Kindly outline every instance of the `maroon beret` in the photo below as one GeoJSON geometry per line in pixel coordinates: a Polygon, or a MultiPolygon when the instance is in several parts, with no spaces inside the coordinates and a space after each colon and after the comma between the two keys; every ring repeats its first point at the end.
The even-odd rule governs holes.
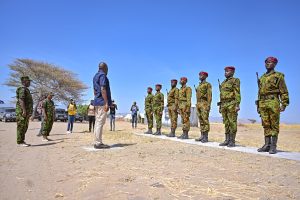
{"type": "Polygon", "coordinates": [[[176,79],[172,79],[171,82],[176,82],[177,84],[177,80],[176,79]]]}
{"type": "Polygon", "coordinates": [[[188,77],[181,77],[180,80],[184,80],[186,83],[188,79],[186,78],[188,77]]]}
{"type": "Polygon", "coordinates": [[[150,91],[154,90],[150,87],[148,87],[147,90],[152,90],[150,91]]]}
{"type": "Polygon", "coordinates": [[[228,66],[224,68],[226,69],[224,70],[230,70],[235,71],[235,67],[233,66],[228,66]]]}
{"type": "Polygon", "coordinates": [[[206,77],[208,77],[208,73],[203,71],[202,71],[198,74],[201,75],[206,75],[206,77]]]}
{"type": "Polygon", "coordinates": [[[154,86],[159,87],[161,88],[163,86],[161,84],[157,84],[154,86]]]}
{"type": "Polygon", "coordinates": [[[270,61],[276,64],[278,63],[278,59],[274,57],[268,57],[267,59],[266,57],[265,63],[268,61],[270,61]]]}

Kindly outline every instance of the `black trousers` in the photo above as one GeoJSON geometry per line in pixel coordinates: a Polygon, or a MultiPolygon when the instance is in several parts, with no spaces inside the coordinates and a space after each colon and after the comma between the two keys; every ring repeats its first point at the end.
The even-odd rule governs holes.
{"type": "Polygon", "coordinates": [[[94,132],[95,120],[95,116],[88,116],[89,122],[89,132],[91,132],[92,127],[94,132]]]}

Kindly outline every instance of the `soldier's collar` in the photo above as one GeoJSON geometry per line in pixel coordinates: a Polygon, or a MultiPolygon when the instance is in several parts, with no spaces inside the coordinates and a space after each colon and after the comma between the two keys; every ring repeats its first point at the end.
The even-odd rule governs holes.
{"type": "Polygon", "coordinates": [[[274,70],[269,73],[266,72],[265,75],[268,76],[275,73],[275,70],[274,70]]]}

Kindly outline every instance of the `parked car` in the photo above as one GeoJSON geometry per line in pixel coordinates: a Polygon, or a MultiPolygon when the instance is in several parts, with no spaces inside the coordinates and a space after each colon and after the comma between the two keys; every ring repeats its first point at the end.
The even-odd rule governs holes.
{"type": "Polygon", "coordinates": [[[55,109],[55,121],[61,120],[59,121],[66,122],[68,118],[69,117],[67,117],[65,109],[64,109],[59,108],[55,109]]]}
{"type": "Polygon", "coordinates": [[[3,107],[1,108],[0,109],[0,120],[6,122],[10,121],[14,121],[15,123],[16,119],[16,115],[15,110],[16,112],[15,108],[11,107],[3,107]]]}
{"type": "Polygon", "coordinates": [[[75,121],[79,121],[82,122],[83,121],[83,117],[81,115],[77,114],[75,116],[75,121]]]}

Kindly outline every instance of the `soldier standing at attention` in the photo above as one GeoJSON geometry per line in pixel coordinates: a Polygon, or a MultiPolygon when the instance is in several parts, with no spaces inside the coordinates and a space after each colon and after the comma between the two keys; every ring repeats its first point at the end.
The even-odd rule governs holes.
{"type": "Polygon", "coordinates": [[[231,66],[227,66],[229,67],[225,67],[225,75],[226,79],[224,80],[220,86],[220,102],[219,111],[222,115],[223,119],[223,123],[225,124],[225,140],[224,142],[219,144],[219,146],[223,146],[234,147],[235,145],[235,139],[237,131],[237,122],[238,112],[240,109],[241,96],[240,93],[240,81],[238,78],[234,78],[233,76],[235,72],[235,67],[231,66]]]}
{"type": "Polygon", "coordinates": [[[172,80],[171,81],[171,89],[168,94],[167,100],[167,104],[169,116],[171,121],[171,132],[166,136],[171,137],[175,137],[175,132],[177,127],[178,109],[178,101],[179,89],[175,86],[177,86],[177,81],[178,80],[174,79],[172,80]]]}
{"type": "Polygon", "coordinates": [[[162,117],[164,106],[164,96],[160,91],[162,87],[162,85],[160,84],[156,84],[155,90],[156,88],[156,93],[153,98],[153,110],[156,122],[156,128],[157,126],[156,132],[152,135],[161,135],[162,117]]]}
{"type": "Polygon", "coordinates": [[[271,154],[277,154],[277,143],[279,131],[279,127],[280,113],[281,112],[285,111],[285,107],[289,105],[289,98],[288,91],[283,74],[274,70],[278,62],[276,58],[272,57],[268,57],[265,61],[265,65],[267,72],[258,80],[259,84],[258,99],[259,97],[258,106],[258,111],[261,117],[262,121],[262,125],[264,129],[265,143],[262,147],[258,149],[258,152],[268,152],[271,154]]]}
{"type": "Polygon", "coordinates": [[[196,141],[200,141],[204,143],[208,142],[208,133],[210,130],[209,119],[209,115],[211,106],[212,96],[212,88],[211,84],[206,81],[208,74],[207,72],[200,72],[199,75],[200,83],[196,90],[197,102],[197,112],[200,124],[200,128],[201,134],[200,138],[195,140],[196,141]]]}
{"type": "Polygon", "coordinates": [[[190,87],[186,86],[187,81],[187,77],[183,77],[180,79],[180,83],[182,86],[179,91],[179,112],[181,116],[182,122],[182,128],[183,132],[181,136],[177,137],[180,139],[188,139],[188,133],[190,129],[190,123],[191,105],[192,90],[190,87]]]}
{"type": "Polygon", "coordinates": [[[148,126],[148,131],[144,133],[147,134],[152,134],[153,122],[153,99],[152,90],[154,90],[150,87],[148,87],[147,90],[147,94],[148,94],[146,98],[145,99],[145,112],[147,120],[148,126]]]}
{"type": "Polygon", "coordinates": [[[31,146],[25,142],[25,135],[27,131],[29,123],[29,120],[32,114],[33,110],[33,103],[32,96],[29,89],[28,88],[30,85],[30,81],[31,81],[28,76],[24,76],[20,78],[23,86],[17,88],[16,93],[17,102],[16,103],[16,111],[17,131],[17,144],[20,146],[26,147],[31,146]]]}
{"type": "Polygon", "coordinates": [[[46,100],[43,101],[42,110],[43,108],[43,119],[44,117],[42,128],[43,126],[43,130],[42,133],[43,137],[42,141],[47,142],[47,141],[51,141],[48,137],[51,130],[52,129],[55,116],[55,106],[53,101],[52,100],[53,96],[54,96],[52,92],[50,92],[47,96],[46,100]]]}

